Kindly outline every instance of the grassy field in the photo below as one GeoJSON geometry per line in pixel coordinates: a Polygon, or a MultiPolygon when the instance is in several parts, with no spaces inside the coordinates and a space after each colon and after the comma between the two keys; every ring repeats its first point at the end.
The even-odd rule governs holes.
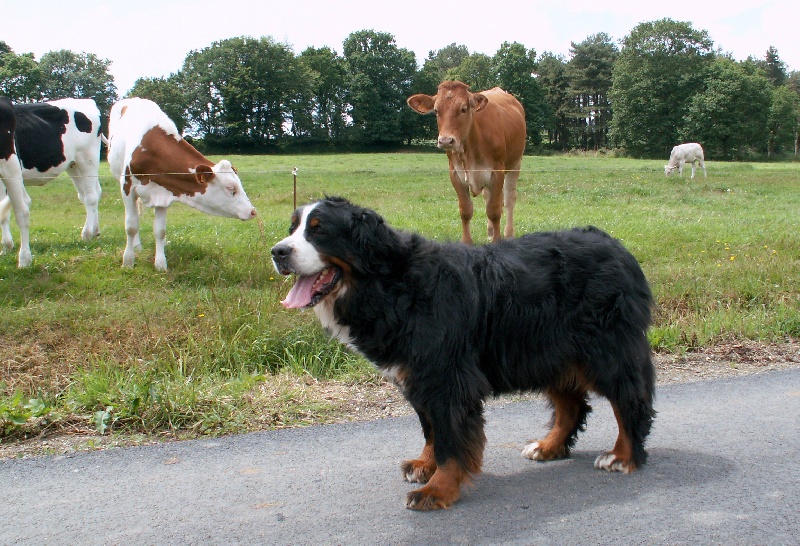
{"type": "MultiPolygon", "coordinates": [[[[211,217],[177,204],[168,215],[167,273],[153,269],[152,211],[146,211],[142,224],[143,248],[132,271],[119,267],[125,242],[122,205],[117,184],[102,164],[101,238],[88,244],[79,239],[85,213],[68,179],[64,176],[44,187],[28,188],[32,198],[31,233],[34,267],[18,271],[15,254],[0,255],[0,442],[80,423],[90,423],[99,431],[221,433],[310,422],[326,411],[325,405],[300,401],[291,388],[272,388],[281,373],[358,382],[377,380],[369,364],[326,339],[311,312],[287,312],[278,304],[291,286],[272,269],[268,249],[286,234],[293,201],[291,169],[298,166],[298,204],[326,195],[340,195],[381,212],[392,225],[440,240],[455,240],[461,235],[455,195],[448,181],[444,154],[400,154],[231,157],[260,216],[251,223],[211,217]]],[[[679,352],[734,339],[783,340],[800,336],[800,163],[708,163],[709,179],[664,178],[662,161],[562,156],[525,158],[515,216],[517,233],[593,224],[620,238],[640,261],[659,303],[650,339],[656,351],[679,352]]],[[[476,201],[475,241],[485,241],[485,219],[480,201],[476,201]]]]}

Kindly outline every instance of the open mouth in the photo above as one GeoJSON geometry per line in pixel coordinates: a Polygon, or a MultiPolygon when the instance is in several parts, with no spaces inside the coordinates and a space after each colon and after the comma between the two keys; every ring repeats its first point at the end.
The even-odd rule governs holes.
{"type": "Polygon", "coordinates": [[[342,276],[342,270],[338,267],[334,265],[330,265],[317,274],[298,276],[294,285],[287,296],[281,303],[286,309],[297,308],[309,308],[314,306],[335,288],[342,276]]]}

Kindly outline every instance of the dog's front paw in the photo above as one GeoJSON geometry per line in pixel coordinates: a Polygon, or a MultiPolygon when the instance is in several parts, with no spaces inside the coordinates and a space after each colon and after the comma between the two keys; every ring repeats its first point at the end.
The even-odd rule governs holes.
{"type": "Polygon", "coordinates": [[[533,441],[525,446],[521,453],[522,456],[531,460],[540,461],[546,461],[565,458],[569,456],[569,450],[564,446],[560,446],[560,448],[552,449],[548,449],[544,442],[540,441],[533,441]]]}
{"type": "Polygon", "coordinates": [[[458,492],[454,495],[452,491],[448,494],[436,488],[429,485],[408,493],[406,500],[406,508],[414,510],[425,511],[443,509],[449,508],[458,498],[458,492]]]}
{"type": "Polygon", "coordinates": [[[427,483],[436,471],[437,466],[434,460],[427,461],[419,459],[412,460],[406,460],[401,465],[401,471],[405,480],[412,483],[427,483]]]}

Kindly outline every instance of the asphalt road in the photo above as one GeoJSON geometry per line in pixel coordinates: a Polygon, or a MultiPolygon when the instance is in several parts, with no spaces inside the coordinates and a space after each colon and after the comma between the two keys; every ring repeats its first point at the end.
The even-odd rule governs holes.
{"type": "Polygon", "coordinates": [[[415,486],[402,481],[398,467],[402,459],[417,455],[423,444],[416,417],[404,417],[368,422],[249,434],[233,437],[0,462],[0,544],[576,544],[800,544],[800,369],[744,377],[665,386],[657,390],[657,417],[648,445],[651,460],[642,470],[627,476],[593,469],[594,457],[613,445],[616,433],[613,416],[605,399],[594,399],[595,409],[571,459],[548,463],[535,463],[519,456],[525,441],[544,433],[550,413],[542,401],[493,404],[487,408],[487,445],[483,473],[452,509],[429,514],[403,509],[404,494],[415,486]]]}

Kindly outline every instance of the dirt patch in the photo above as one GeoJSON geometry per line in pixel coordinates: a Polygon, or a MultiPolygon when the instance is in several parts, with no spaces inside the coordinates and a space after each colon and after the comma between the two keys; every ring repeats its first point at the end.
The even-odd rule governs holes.
{"type": "MultiPolygon", "coordinates": [[[[317,401],[328,409],[320,415],[310,412],[300,420],[304,426],[327,423],[370,420],[411,414],[413,411],[394,385],[385,381],[359,383],[355,384],[337,381],[318,381],[308,378],[281,376],[262,385],[253,398],[253,403],[289,391],[291,395],[283,406],[287,412],[292,411],[293,401],[317,401]]],[[[769,371],[800,367],[800,342],[793,341],[779,344],[767,344],[755,342],[732,342],[680,355],[655,355],[658,385],[734,377],[769,371]]],[[[165,434],[154,436],[132,435],[98,435],[87,422],[73,422],[53,433],[45,433],[35,438],[22,441],[0,444],[0,458],[23,458],[47,455],[60,455],[83,451],[188,439],[188,435],[165,434]]],[[[274,411],[260,423],[253,423],[253,430],[283,428],[281,414],[274,411]]],[[[537,395],[517,395],[509,398],[527,399],[537,395]]],[[[501,397],[505,401],[510,397],[501,397]]]]}

